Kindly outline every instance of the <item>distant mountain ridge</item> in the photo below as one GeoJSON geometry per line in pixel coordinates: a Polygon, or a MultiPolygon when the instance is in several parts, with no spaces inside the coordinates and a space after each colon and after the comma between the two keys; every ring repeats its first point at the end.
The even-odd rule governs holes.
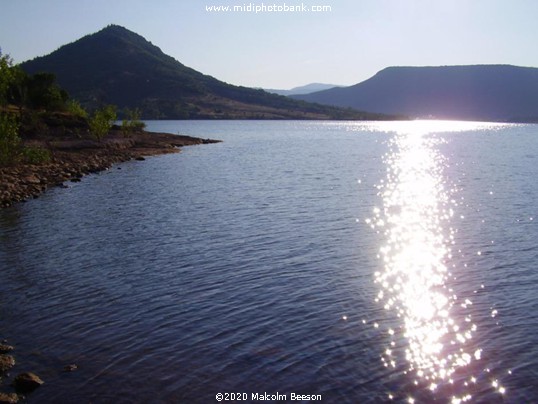
{"type": "Polygon", "coordinates": [[[306,103],[260,90],[230,85],[186,66],[166,54],[141,36],[119,25],[110,25],[100,31],[63,46],[50,54],[22,63],[21,67],[30,74],[42,71],[55,73],[59,84],[86,107],[90,109],[105,104],[114,104],[121,108],[140,108],[143,118],[166,119],[210,119],[214,118],[229,119],[384,119],[381,115],[306,103]]]}
{"type": "Polygon", "coordinates": [[[287,96],[295,95],[308,94],[315,92],[321,91],[337,87],[343,87],[343,86],[321,83],[312,83],[302,86],[295,87],[291,89],[287,90],[281,89],[264,89],[265,91],[276,94],[287,96]]]}
{"type": "Polygon", "coordinates": [[[465,66],[413,67],[390,67],[380,71],[370,79],[349,87],[331,89],[306,95],[292,96],[293,98],[328,105],[353,108],[388,114],[402,114],[414,118],[429,118],[497,121],[531,121],[538,122],[538,68],[520,67],[509,65],[471,65],[465,66]]]}

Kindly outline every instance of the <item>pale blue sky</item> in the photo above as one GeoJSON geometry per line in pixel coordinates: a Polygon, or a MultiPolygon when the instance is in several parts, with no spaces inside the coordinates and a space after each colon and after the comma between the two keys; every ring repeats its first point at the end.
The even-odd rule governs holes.
{"type": "Polygon", "coordinates": [[[538,1],[532,0],[310,0],[274,0],[268,1],[220,0],[0,0],[0,47],[18,62],[49,53],[62,45],[99,30],[111,23],[118,24],[138,33],[187,66],[232,84],[268,88],[288,88],[313,82],[320,82],[349,85],[363,81],[385,67],[400,65],[509,64],[538,67],[538,1]],[[271,12],[256,14],[247,12],[211,13],[205,11],[207,5],[250,5],[260,5],[330,5],[332,12],[288,13],[271,12]]]}

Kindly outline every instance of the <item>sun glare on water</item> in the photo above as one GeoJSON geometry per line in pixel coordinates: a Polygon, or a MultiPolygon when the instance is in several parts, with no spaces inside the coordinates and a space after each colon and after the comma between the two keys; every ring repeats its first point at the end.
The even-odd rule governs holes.
{"type": "MultiPolygon", "coordinates": [[[[472,374],[465,380],[461,381],[461,370],[480,360],[482,352],[477,343],[472,341],[477,329],[470,315],[463,317],[454,315],[454,306],[465,308],[473,304],[466,296],[459,297],[451,288],[451,267],[452,249],[455,244],[455,232],[450,224],[457,208],[454,195],[458,190],[444,179],[444,170],[448,163],[438,148],[443,142],[442,133],[469,129],[481,124],[458,122],[420,121],[407,123],[391,129],[395,132],[389,143],[389,150],[384,159],[387,170],[386,178],[378,185],[382,206],[374,208],[372,219],[367,219],[368,224],[383,235],[384,242],[380,249],[379,256],[383,263],[381,271],[375,273],[375,282],[380,286],[376,300],[398,320],[399,326],[387,329],[390,346],[382,355],[383,364],[389,368],[402,367],[401,360],[405,361],[405,373],[413,377],[415,385],[422,385],[434,393],[442,386],[456,384],[466,386],[472,384],[472,374]]],[[[451,398],[452,402],[464,402],[473,398],[467,389],[450,389],[455,393],[451,398]]],[[[497,391],[504,394],[505,389],[498,384],[497,391]]]]}

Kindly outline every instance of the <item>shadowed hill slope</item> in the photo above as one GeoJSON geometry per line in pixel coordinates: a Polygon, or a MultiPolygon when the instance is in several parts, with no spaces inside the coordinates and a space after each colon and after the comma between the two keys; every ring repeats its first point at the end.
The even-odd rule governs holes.
{"type": "Polygon", "coordinates": [[[47,56],[39,57],[21,64],[22,68],[29,73],[45,71],[54,73],[60,85],[84,106],[91,109],[102,104],[114,104],[121,108],[140,108],[143,118],[164,118],[173,119],[192,118],[297,119],[380,119],[384,116],[307,103],[249,88],[230,85],[188,67],[169,56],[141,36],[120,26],[111,25],[98,32],[84,37],[60,48],[47,56]]]}
{"type": "Polygon", "coordinates": [[[504,121],[538,121],[538,69],[505,65],[474,65],[468,66],[416,67],[391,67],[383,70],[364,82],[345,88],[335,88],[306,95],[293,96],[293,98],[322,104],[359,109],[389,114],[403,114],[411,117],[428,118],[504,121]]]}

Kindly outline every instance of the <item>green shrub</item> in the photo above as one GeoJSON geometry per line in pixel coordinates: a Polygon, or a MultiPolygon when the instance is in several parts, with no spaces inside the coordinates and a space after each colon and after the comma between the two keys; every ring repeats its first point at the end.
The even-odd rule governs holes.
{"type": "Polygon", "coordinates": [[[7,55],[2,55],[0,50],[0,105],[6,104],[7,100],[7,96],[9,87],[13,80],[13,71],[12,67],[13,63],[11,58],[7,55]]]}
{"type": "Polygon", "coordinates": [[[51,158],[51,154],[50,151],[41,147],[34,146],[30,146],[24,148],[22,152],[24,160],[30,164],[40,164],[50,162],[51,158]]]}
{"type": "Polygon", "coordinates": [[[55,111],[64,110],[68,97],[67,92],[59,87],[56,83],[55,75],[51,73],[37,73],[27,79],[28,101],[31,107],[37,109],[44,109],[48,111],[55,111]]]}
{"type": "Polygon", "coordinates": [[[90,131],[96,139],[100,142],[105,135],[109,132],[113,124],[116,119],[116,111],[114,106],[109,105],[95,111],[89,120],[90,131]]]}
{"type": "Polygon", "coordinates": [[[126,117],[122,121],[121,129],[124,135],[128,135],[131,132],[141,131],[145,128],[146,124],[140,120],[141,113],[139,109],[130,110],[125,108],[125,113],[126,117]]]}
{"type": "Polygon", "coordinates": [[[2,113],[4,114],[0,114],[0,166],[5,166],[21,162],[32,164],[40,164],[48,162],[51,160],[51,156],[50,151],[41,147],[34,146],[24,147],[18,134],[19,124],[13,115],[2,113]]]}
{"type": "Polygon", "coordinates": [[[67,102],[66,107],[67,107],[67,111],[74,115],[79,117],[86,118],[88,117],[88,114],[86,110],[82,107],[78,101],[72,99],[67,102]]]}
{"type": "Polygon", "coordinates": [[[14,163],[19,158],[20,152],[20,146],[21,140],[18,134],[18,124],[14,116],[3,113],[0,116],[0,165],[8,165],[14,163]]]}

